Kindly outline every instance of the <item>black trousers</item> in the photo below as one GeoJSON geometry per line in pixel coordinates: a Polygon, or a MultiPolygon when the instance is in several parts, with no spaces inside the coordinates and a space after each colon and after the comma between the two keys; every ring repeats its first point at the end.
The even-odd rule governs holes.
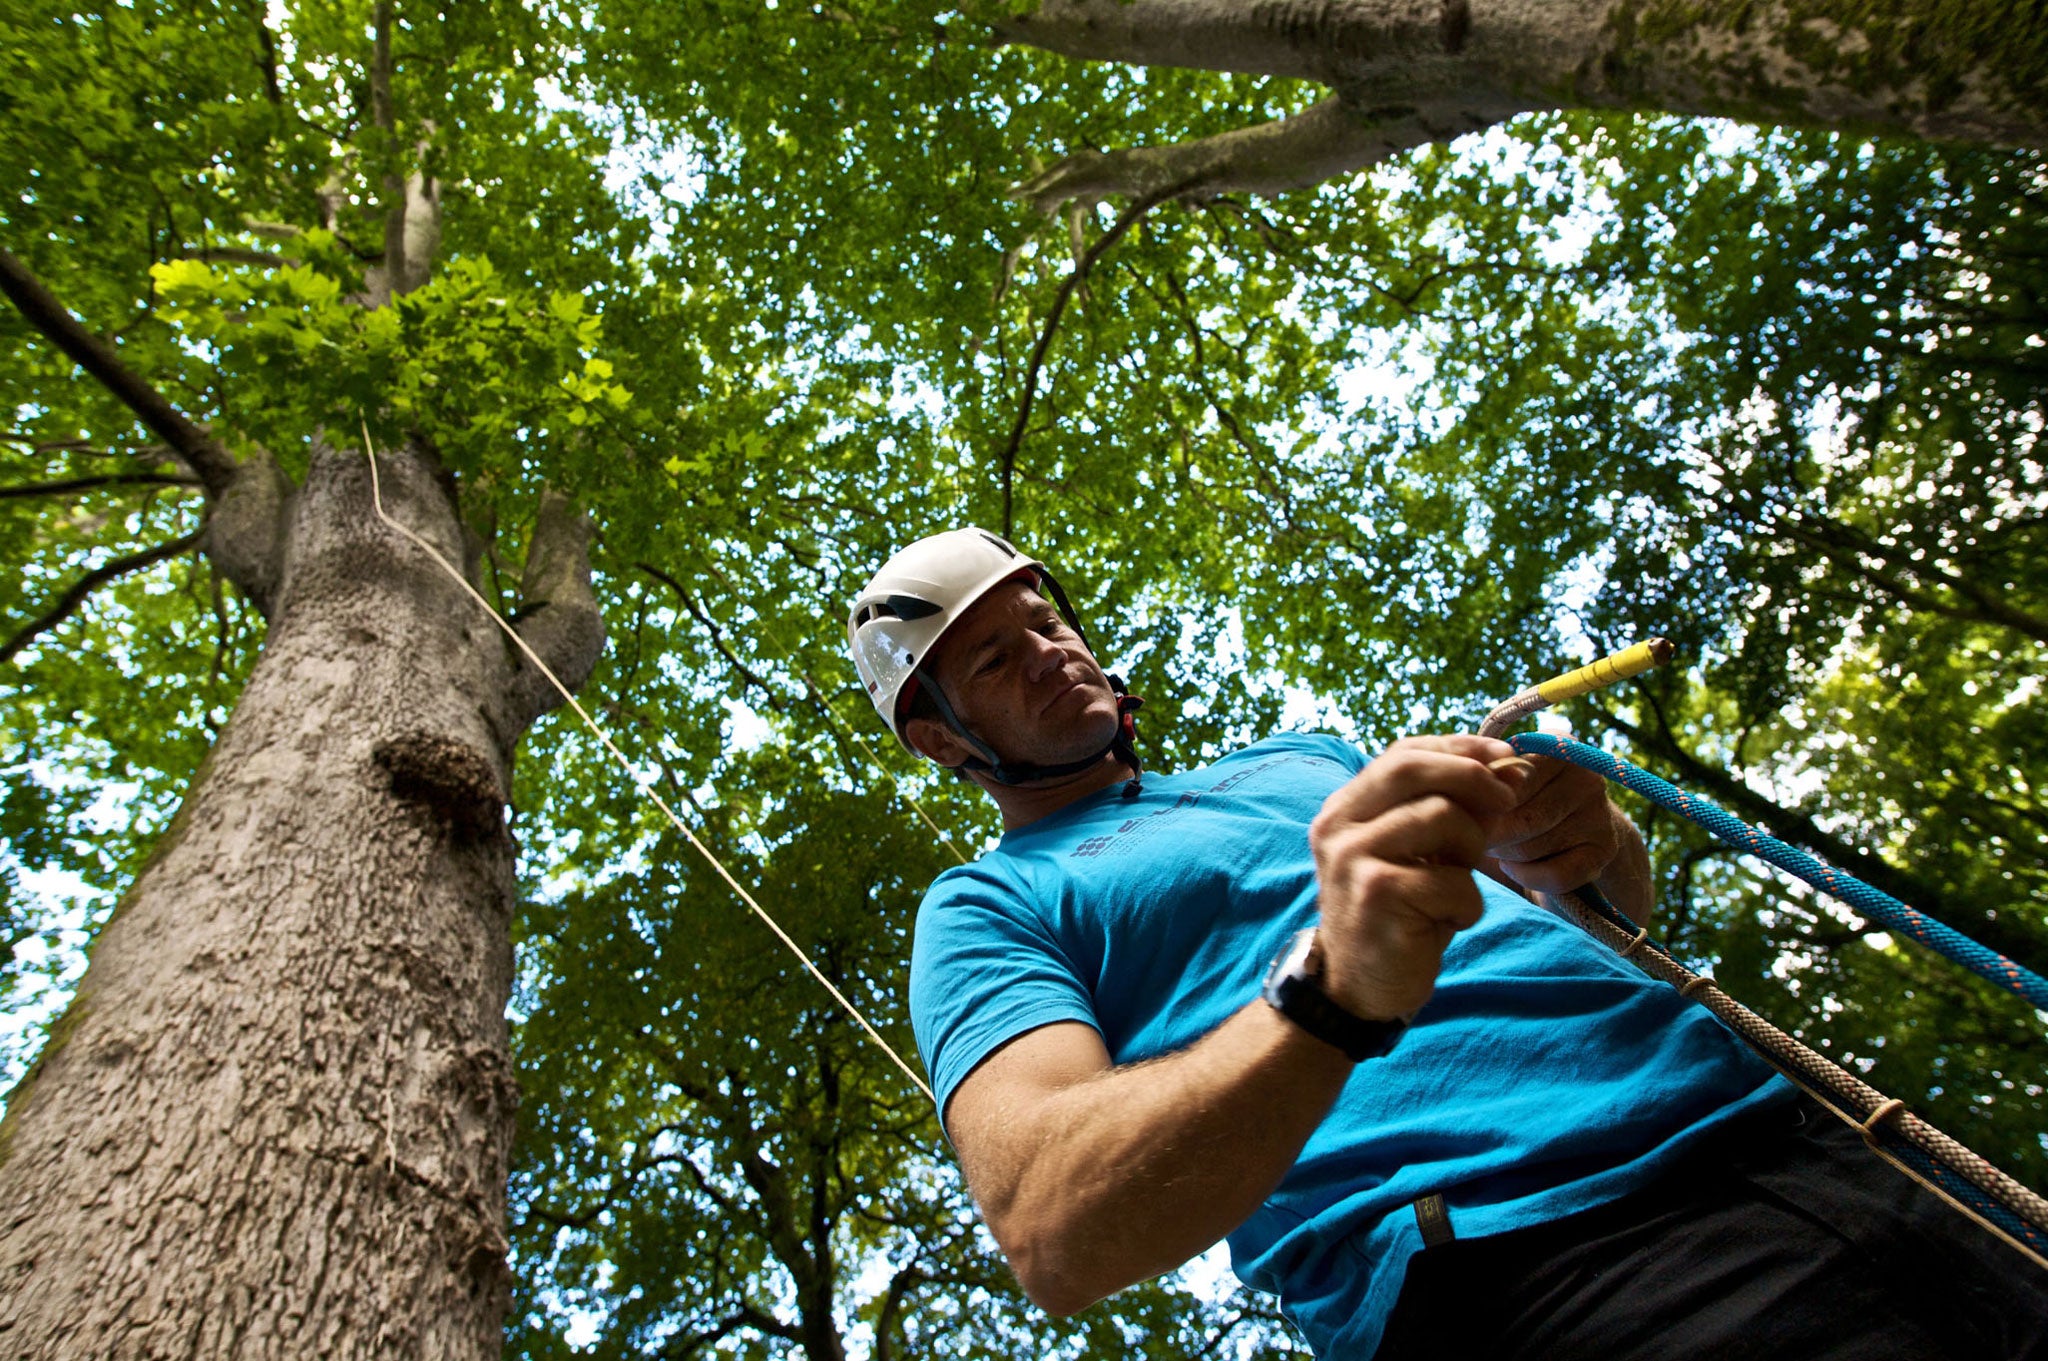
{"type": "Polygon", "coordinates": [[[1880,1361],[2048,1359],[2048,1272],[1870,1153],[1854,1129],[1803,1101],[1720,1142],[1653,1186],[1606,1206],[1526,1230],[1439,1245],[1416,1256],[1381,1346],[1378,1361],[1483,1358],[1605,1361],[1767,1358],[1880,1361]]]}

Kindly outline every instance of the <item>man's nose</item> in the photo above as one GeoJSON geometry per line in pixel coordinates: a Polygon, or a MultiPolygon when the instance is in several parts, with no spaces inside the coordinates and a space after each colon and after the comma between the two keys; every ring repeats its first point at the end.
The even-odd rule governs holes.
{"type": "Polygon", "coordinates": [[[1063,668],[1066,660],[1065,651],[1057,643],[1035,631],[1028,633],[1029,641],[1026,645],[1026,677],[1034,683],[1063,668]]]}

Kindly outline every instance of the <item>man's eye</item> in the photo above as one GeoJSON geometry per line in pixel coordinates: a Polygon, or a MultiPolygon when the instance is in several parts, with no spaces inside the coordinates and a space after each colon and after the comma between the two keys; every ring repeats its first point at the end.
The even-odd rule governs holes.
{"type": "Polygon", "coordinates": [[[1002,660],[1001,654],[992,654],[976,669],[975,674],[981,676],[992,674],[1000,667],[1002,660]]]}

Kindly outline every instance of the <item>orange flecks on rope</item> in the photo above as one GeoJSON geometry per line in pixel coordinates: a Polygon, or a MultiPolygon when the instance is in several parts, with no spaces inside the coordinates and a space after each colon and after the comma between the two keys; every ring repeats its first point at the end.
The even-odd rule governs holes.
{"type": "Polygon", "coordinates": [[[504,618],[445,557],[424,538],[388,516],[383,508],[377,460],[365,421],[363,432],[365,452],[370,467],[373,508],[376,518],[426,553],[462,590],[484,610],[520,651],[543,675],[632,780],[642,795],[649,799],[727,885],[771,931],[881,1051],[886,1054],[924,1096],[936,1104],[936,1097],[929,1086],[762,906],[679,817],[661,795],[642,780],[634,766],[567,687],[504,618]]]}

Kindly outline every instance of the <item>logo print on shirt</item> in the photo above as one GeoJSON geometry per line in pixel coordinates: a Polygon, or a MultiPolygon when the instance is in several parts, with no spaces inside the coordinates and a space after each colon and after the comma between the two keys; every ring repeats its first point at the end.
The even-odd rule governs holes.
{"type": "Polygon", "coordinates": [[[1225,792],[1254,775],[1271,767],[1296,761],[1322,759],[1290,754],[1270,757],[1232,775],[1202,791],[1182,794],[1171,805],[1125,821],[1112,832],[1081,841],[1067,853],[1072,858],[1094,858],[1114,851],[1118,853],[1163,828],[1166,817],[1195,805],[1208,794],[1225,792]]]}

